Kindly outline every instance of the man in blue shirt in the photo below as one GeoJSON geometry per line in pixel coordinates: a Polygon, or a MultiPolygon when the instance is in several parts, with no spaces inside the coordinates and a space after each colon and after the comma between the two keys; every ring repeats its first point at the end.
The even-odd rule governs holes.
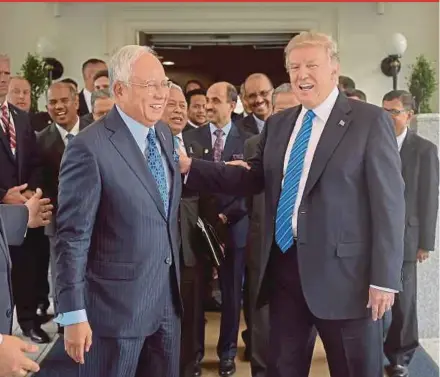
{"type": "Polygon", "coordinates": [[[110,85],[116,106],[103,118],[81,132],[68,144],[61,164],[57,214],[56,273],[56,306],[58,310],[57,322],[65,327],[65,348],[70,357],[80,364],[80,376],[133,377],[137,375],[179,377],[180,314],[182,310],[179,293],[179,258],[178,213],[181,191],[181,176],[175,160],[173,138],[170,129],[160,120],[169,95],[170,82],[167,78],[161,64],[152,51],[140,46],[125,46],[114,55],[109,64],[110,85]]]}

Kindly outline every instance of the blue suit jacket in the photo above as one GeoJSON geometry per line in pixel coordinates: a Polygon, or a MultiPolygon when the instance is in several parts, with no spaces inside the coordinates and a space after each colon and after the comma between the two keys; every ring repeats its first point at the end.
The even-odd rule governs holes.
{"type": "Polygon", "coordinates": [[[27,227],[28,219],[28,211],[26,206],[22,205],[0,205],[0,293],[0,334],[10,334],[12,326],[13,307],[12,298],[11,271],[11,264],[8,245],[18,246],[23,242],[27,227]]]}
{"type": "Polygon", "coordinates": [[[178,311],[181,307],[178,291],[179,271],[178,211],[181,193],[181,176],[173,154],[173,137],[168,127],[160,122],[155,125],[157,137],[165,154],[171,174],[170,191],[170,215],[166,215],[156,183],[148,168],[145,158],[115,107],[108,115],[79,133],[69,144],[65,151],[60,168],[57,221],[56,266],[56,302],[59,313],[86,309],[88,319],[95,334],[107,337],[133,337],[146,336],[155,331],[163,313],[165,292],[172,288],[178,311]]]}

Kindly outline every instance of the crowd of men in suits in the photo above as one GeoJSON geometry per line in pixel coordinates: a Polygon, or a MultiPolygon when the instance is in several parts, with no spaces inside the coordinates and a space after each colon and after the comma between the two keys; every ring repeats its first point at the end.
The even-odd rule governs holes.
{"type": "MultiPolygon", "coordinates": [[[[308,79],[315,76],[292,59],[287,67],[292,81],[275,88],[265,73],[250,74],[239,87],[219,81],[206,88],[194,79],[182,88],[166,79],[163,68],[153,53],[138,46],[128,46],[108,64],[95,58],[83,63],[84,88],[79,92],[77,83],[67,78],[51,84],[47,92],[47,112],[33,114],[30,110],[30,84],[23,77],[11,77],[9,57],[0,55],[1,151],[0,195],[4,204],[27,204],[39,186],[54,208],[50,225],[29,230],[21,245],[8,241],[12,265],[12,291],[21,330],[35,343],[51,341],[40,325],[50,320],[48,270],[50,264],[56,290],[54,306],[60,333],[65,332],[66,351],[88,376],[119,376],[122,368],[153,371],[156,376],[184,377],[201,376],[204,353],[206,287],[212,278],[212,267],[198,224],[200,218],[213,226],[224,249],[224,259],[217,271],[221,296],[221,323],[217,349],[220,377],[234,375],[241,312],[243,308],[247,328],[242,334],[253,377],[307,376],[317,333],[323,338],[332,376],[377,376],[372,349],[383,343],[390,377],[408,377],[408,366],[418,344],[416,306],[416,262],[426,260],[434,248],[439,178],[437,147],[408,128],[414,111],[413,96],[402,90],[392,91],[383,96],[382,110],[366,103],[367,97],[350,78],[331,73],[331,84],[322,104],[314,102],[315,114],[306,113],[307,98],[296,95],[294,75],[305,76],[302,91],[314,90],[308,79]],[[287,150],[300,154],[295,142],[301,127],[334,128],[322,132],[323,143],[311,130],[310,143],[317,150],[299,162],[310,175],[297,180],[295,191],[309,199],[290,208],[294,217],[278,218],[277,201],[283,202],[283,186],[287,186],[290,169],[287,150]],[[374,320],[392,307],[391,324],[384,339],[369,333],[371,313],[365,314],[369,294],[374,320]],[[365,350],[365,358],[351,371],[355,354],[344,354],[345,340],[337,337],[338,330],[364,334],[354,351],[365,350]],[[290,242],[282,241],[271,229],[284,223],[294,224],[290,242]],[[370,231],[382,233],[373,217],[379,216],[384,237],[370,245],[370,231]],[[127,55],[134,73],[128,78],[121,74],[127,55]],[[381,309],[374,306],[376,296],[385,302],[383,291],[393,295],[381,309]],[[191,163],[189,173],[172,163],[191,163]],[[148,112],[138,112],[142,101],[149,102],[148,112]],[[151,253],[146,257],[135,253],[147,246],[151,253]],[[390,257],[378,256],[387,243],[390,257]],[[234,113],[239,98],[245,112],[234,113]],[[277,167],[275,159],[285,162],[284,170],[277,167]],[[371,269],[378,271],[373,279],[368,275],[371,269]],[[154,357],[159,343],[163,350],[154,357]],[[130,255],[121,258],[121,248],[130,255]],[[340,212],[349,205],[353,211],[340,212]],[[174,357],[180,347],[179,362],[174,357]],[[266,181],[262,190],[261,173],[266,181]],[[89,292],[84,292],[84,278],[89,292]],[[154,127],[155,136],[147,132],[154,127]],[[329,221],[334,228],[325,229],[329,221]]],[[[331,51],[333,45],[324,36],[310,36],[318,41],[331,51]]],[[[286,51],[286,59],[303,48],[290,43],[286,51]]]]}

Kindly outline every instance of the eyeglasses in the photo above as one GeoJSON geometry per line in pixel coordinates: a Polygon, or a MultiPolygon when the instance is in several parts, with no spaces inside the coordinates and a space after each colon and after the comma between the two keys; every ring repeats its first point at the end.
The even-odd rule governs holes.
{"type": "Polygon", "coordinates": [[[403,110],[395,109],[388,109],[384,108],[384,110],[388,112],[393,116],[397,116],[408,111],[409,110],[401,109],[403,110]]]}
{"type": "Polygon", "coordinates": [[[152,80],[153,81],[148,81],[144,83],[140,83],[128,81],[127,84],[128,84],[139,87],[147,89],[146,90],[149,94],[153,94],[161,90],[168,90],[170,89],[172,85],[172,81],[168,80],[164,80],[160,82],[159,82],[152,80]]]}
{"type": "Polygon", "coordinates": [[[271,90],[264,90],[256,93],[252,93],[246,96],[247,98],[248,99],[252,101],[256,100],[258,96],[265,98],[269,96],[273,89],[269,89],[271,90]]]}

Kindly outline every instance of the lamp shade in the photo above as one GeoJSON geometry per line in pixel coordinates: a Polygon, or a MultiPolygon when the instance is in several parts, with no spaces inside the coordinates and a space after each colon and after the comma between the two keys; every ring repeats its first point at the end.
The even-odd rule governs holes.
{"type": "Polygon", "coordinates": [[[405,36],[403,34],[399,33],[394,33],[391,37],[390,42],[389,40],[388,53],[389,55],[393,55],[402,56],[405,52],[407,48],[407,40],[405,36]]]}

